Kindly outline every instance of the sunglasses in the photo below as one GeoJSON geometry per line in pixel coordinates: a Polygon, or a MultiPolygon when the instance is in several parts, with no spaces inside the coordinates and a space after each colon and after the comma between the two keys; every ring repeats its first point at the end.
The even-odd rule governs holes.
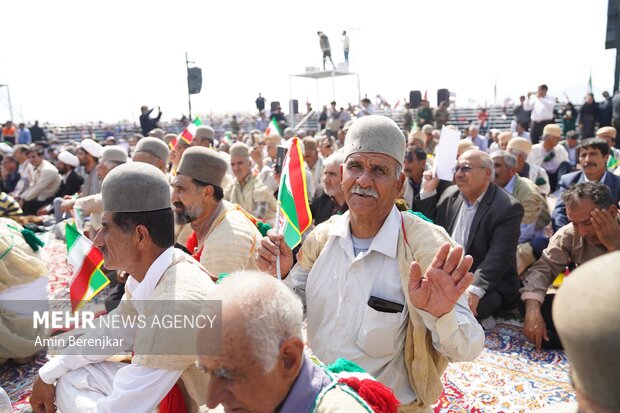
{"type": "Polygon", "coordinates": [[[459,172],[460,171],[465,174],[469,173],[472,169],[479,168],[484,168],[482,167],[477,167],[466,165],[456,165],[456,166],[452,168],[452,172],[455,174],[459,172]]]}

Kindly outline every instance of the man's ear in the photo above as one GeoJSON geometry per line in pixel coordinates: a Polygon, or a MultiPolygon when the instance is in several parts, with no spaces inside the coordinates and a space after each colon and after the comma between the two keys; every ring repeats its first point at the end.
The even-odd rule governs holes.
{"type": "Polygon", "coordinates": [[[406,176],[404,172],[401,172],[400,176],[398,177],[397,186],[397,193],[400,194],[404,187],[406,176]]]}
{"type": "Polygon", "coordinates": [[[293,337],[284,340],[280,346],[280,362],[279,364],[281,371],[283,377],[292,381],[297,377],[302,362],[304,345],[301,339],[293,337]]]}
{"type": "Polygon", "coordinates": [[[613,204],[608,207],[608,212],[613,216],[611,217],[617,218],[618,216],[618,211],[619,211],[617,206],[613,204]]]}
{"type": "Polygon", "coordinates": [[[203,197],[208,198],[213,197],[214,193],[214,187],[211,185],[206,185],[203,189],[203,197]]]}
{"type": "Polygon", "coordinates": [[[139,249],[142,249],[146,247],[147,243],[147,242],[150,238],[150,233],[146,226],[140,224],[135,227],[134,232],[134,237],[137,243],[139,249]]]}

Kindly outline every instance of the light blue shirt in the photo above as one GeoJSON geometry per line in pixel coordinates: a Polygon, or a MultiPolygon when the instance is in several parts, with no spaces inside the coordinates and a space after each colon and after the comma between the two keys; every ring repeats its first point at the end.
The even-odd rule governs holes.
{"type": "Polygon", "coordinates": [[[32,139],[30,131],[26,128],[22,129],[17,128],[18,139],[18,143],[21,144],[30,144],[32,139]]]}

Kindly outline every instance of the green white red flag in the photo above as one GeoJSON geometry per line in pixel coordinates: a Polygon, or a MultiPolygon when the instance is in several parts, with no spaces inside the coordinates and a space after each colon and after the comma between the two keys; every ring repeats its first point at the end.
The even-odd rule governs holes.
{"type": "Polygon", "coordinates": [[[265,131],[265,135],[266,137],[273,136],[282,136],[282,134],[278,125],[275,119],[276,118],[272,118],[266,130],[265,131]]]}
{"type": "Polygon", "coordinates": [[[74,223],[66,224],[66,240],[68,252],[67,262],[73,269],[73,275],[69,282],[70,297],[72,310],[76,311],[86,302],[90,300],[106,287],[110,282],[106,275],[100,270],[103,263],[103,255],[93,244],[89,239],[78,231],[74,223]]]}
{"type": "Polygon", "coordinates": [[[203,125],[203,123],[200,117],[197,117],[194,121],[187,126],[178,136],[178,137],[172,140],[169,144],[171,149],[175,148],[179,140],[183,140],[187,145],[190,145],[192,141],[196,131],[197,127],[203,125]]]}
{"type": "Polygon", "coordinates": [[[278,195],[279,215],[280,218],[277,224],[284,235],[284,240],[291,249],[295,248],[301,241],[301,234],[309,228],[312,222],[312,216],[310,211],[308,199],[304,159],[299,138],[295,137],[290,140],[290,147],[285,159],[282,171],[278,195]]]}

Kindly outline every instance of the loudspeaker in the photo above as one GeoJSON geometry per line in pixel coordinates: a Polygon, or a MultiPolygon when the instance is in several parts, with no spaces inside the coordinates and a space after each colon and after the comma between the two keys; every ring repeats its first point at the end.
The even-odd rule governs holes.
{"type": "Polygon", "coordinates": [[[442,101],[446,101],[449,105],[449,102],[450,94],[448,89],[438,89],[437,92],[437,107],[442,101]]]}
{"type": "Polygon", "coordinates": [[[412,90],[414,91],[410,91],[409,98],[409,103],[411,108],[418,108],[420,105],[422,97],[421,96],[421,92],[418,90],[412,90]]]}
{"type": "Polygon", "coordinates": [[[298,100],[296,99],[292,99],[294,100],[290,100],[289,105],[289,109],[290,111],[292,107],[292,112],[293,114],[297,114],[299,113],[298,104],[298,100]]]}
{"type": "Polygon", "coordinates": [[[188,68],[188,86],[190,94],[196,94],[200,93],[202,84],[202,74],[201,69],[197,67],[188,68]]]}
{"type": "Polygon", "coordinates": [[[272,101],[270,102],[271,108],[271,112],[273,112],[277,109],[275,108],[281,107],[279,101],[272,101]]]}

